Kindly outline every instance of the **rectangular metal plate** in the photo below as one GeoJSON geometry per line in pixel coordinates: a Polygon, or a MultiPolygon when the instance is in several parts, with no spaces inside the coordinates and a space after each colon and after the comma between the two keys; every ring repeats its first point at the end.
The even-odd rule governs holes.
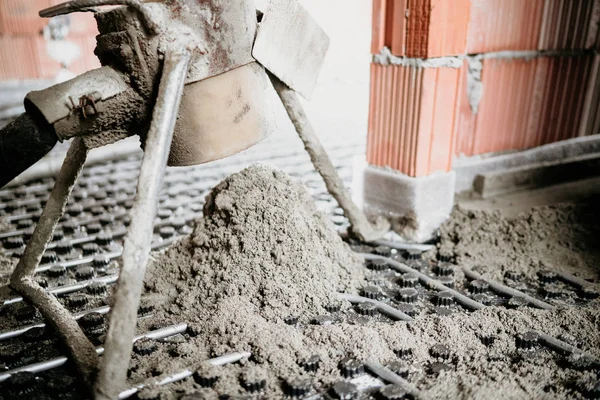
{"type": "Polygon", "coordinates": [[[295,0],[270,0],[259,27],[252,54],[265,68],[294,90],[309,100],[312,94],[329,45],[329,38],[322,29],[303,7],[295,0]]]}

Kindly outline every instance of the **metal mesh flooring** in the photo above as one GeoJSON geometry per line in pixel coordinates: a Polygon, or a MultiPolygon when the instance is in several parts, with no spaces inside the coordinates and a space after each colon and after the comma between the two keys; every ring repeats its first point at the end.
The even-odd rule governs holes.
{"type": "MultiPolygon", "coordinates": [[[[350,241],[354,251],[365,253],[365,267],[371,271],[359,297],[348,298],[355,306],[349,311],[341,311],[338,304],[328,305],[329,314],[313,317],[312,324],[329,324],[345,321],[359,323],[373,319],[381,321],[409,320],[431,314],[447,315],[465,313],[491,304],[511,308],[564,304],[575,305],[583,304],[599,295],[586,282],[574,277],[549,271],[540,273],[537,280],[526,279],[516,274],[507,274],[505,282],[493,282],[443,260],[429,262],[422,260],[418,251],[401,251],[385,245],[371,246],[350,241]]],[[[132,204],[141,156],[137,155],[123,160],[86,167],[72,195],[65,215],[61,221],[38,269],[37,279],[71,311],[100,352],[106,325],[105,317],[109,309],[107,300],[117,278],[119,257],[128,222],[128,211],[132,204]]],[[[338,205],[326,191],[323,181],[314,170],[299,141],[279,143],[272,140],[244,153],[209,165],[167,169],[152,245],[155,250],[164,248],[191,231],[191,221],[200,216],[205,196],[222,178],[254,162],[261,161],[277,166],[305,183],[320,209],[326,213],[341,231],[348,225],[338,205]]],[[[46,328],[38,312],[13,292],[4,296],[0,310],[0,398],[83,398],[77,378],[54,334],[46,328]]],[[[340,363],[340,382],[318,393],[306,382],[282,382],[285,393],[294,398],[385,399],[403,398],[412,386],[407,366],[410,361],[410,349],[398,349],[398,362],[385,366],[365,365],[359,360],[346,359],[340,363]]],[[[46,178],[18,187],[0,191],[0,216],[10,223],[9,229],[0,234],[1,254],[18,258],[22,252],[53,184],[53,178],[46,178]]],[[[600,362],[583,353],[574,345],[538,332],[523,332],[516,340],[519,348],[526,350],[552,351],[567,362],[573,362],[573,355],[586,368],[600,368],[600,362]]],[[[345,182],[351,184],[352,158],[365,152],[362,142],[350,139],[345,145],[328,146],[334,163],[345,182]]],[[[139,339],[147,337],[135,348],[139,355],[148,350],[141,343],[177,336],[185,340],[187,334],[184,320],[180,325],[161,327],[140,334],[139,339]]],[[[438,369],[451,368],[450,347],[431,348],[432,365],[438,369]]],[[[207,383],[188,369],[161,381],[165,385],[185,378],[207,383]]],[[[142,301],[138,317],[145,318],[152,314],[152,304],[142,301]]],[[[261,392],[261,381],[247,387],[249,397],[261,392]]],[[[215,360],[215,364],[235,361],[239,354],[215,360]]],[[[135,395],[139,386],[121,394],[123,398],[135,395]]],[[[493,343],[494,336],[481,336],[482,343],[493,343]]],[[[599,387],[593,388],[585,396],[598,394],[599,387]]],[[[318,368],[317,359],[305,369],[318,368]]],[[[295,324],[293,315],[288,323],[295,324]]]]}

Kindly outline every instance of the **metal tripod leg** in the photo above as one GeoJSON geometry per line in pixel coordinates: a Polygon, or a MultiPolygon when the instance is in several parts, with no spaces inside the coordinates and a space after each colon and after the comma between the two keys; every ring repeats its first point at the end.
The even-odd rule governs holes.
{"type": "Polygon", "coordinates": [[[115,399],[125,383],[135,330],[137,314],[150,248],[153,231],[153,221],[157,210],[158,196],[162,183],[165,170],[190,58],[190,53],[186,51],[166,53],[156,104],[153,111],[152,120],[145,145],[145,151],[138,180],[137,191],[131,213],[131,221],[124,242],[121,269],[118,284],[115,290],[113,303],[101,366],[95,388],[95,399],[115,399]]]}
{"type": "Polygon", "coordinates": [[[10,286],[31,303],[38,308],[49,324],[56,329],[66,345],[68,350],[87,383],[92,384],[97,369],[98,359],[94,346],[86,337],[77,323],[70,314],[53,295],[48,293],[32,279],[48,244],[52,238],[55,227],[63,214],[70,194],[82,169],[86,159],[88,150],[80,137],[76,138],[70,146],[52,191],[29,242],[11,277],[10,286]]]}
{"type": "Polygon", "coordinates": [[[296,93],[273,75],[268,74],[277,92],[309,155],[314,166],[324,180],[328,190],[337,201],[350,222],[352,233],[361,240],[369,242],[381,238],[390,228],[389,221],[379,217],[374,227],[368,220],[364,214],[354,203],[314,131],[305,113],[296,93]]]}

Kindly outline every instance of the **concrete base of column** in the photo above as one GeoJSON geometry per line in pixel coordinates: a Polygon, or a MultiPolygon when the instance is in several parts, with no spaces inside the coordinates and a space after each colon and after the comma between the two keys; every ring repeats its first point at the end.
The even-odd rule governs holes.
{"type": "Polygon", "coordinates": [[[397,171],[368,165],[363,158],[354,162],[353,191],[354,201],[370,216],[382,215],[391,220],[393,229],[401,236],[408,241],[417,242],[423,242],[431,238],[439,227],[449,216],[454,204],[455,180],[455,172],[438,173],[416,178],[408,176],[397,171]]]}

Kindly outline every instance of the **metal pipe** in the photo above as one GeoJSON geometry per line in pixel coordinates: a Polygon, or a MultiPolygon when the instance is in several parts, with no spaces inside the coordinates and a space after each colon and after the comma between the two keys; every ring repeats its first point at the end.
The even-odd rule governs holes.
{"type": "MultiPolygon", "coordinates": [[[[100,282],[108,284],[111,284],[117,281],[118,277],[117,275],[111,275],[109,276],[105,276],[100,278],[96,278],[91,280],[83,281],[70,285],[59,286],[45,291],[45,293],[53,295],[52,297],[64,294],[72,293],[83,289],[91,284],[95,282],[100,282]]],[[[15,303],[23,301],[23,297],[12,297],[14,298],[7,299],[3,301],[2,305],[6,305],[15,303]]]]}
{"type": "Polygon", "coordinates": [[[539,336],[539,341],[554,350],[562,353],[571,354],[580,354],[588,359],[593,368],[600,368],[600,360],[592,355],[578,348],[558,339],[546,334],[540,332],[536,332],[539,336]]]}
{"type": "Polygon", "coordinates": [[[405,321],[412,321],[413,318],[399,310],[393,307],[382,302],[364,297],[348,294],[343,293],[339,293],[338,298],[348,301],[352,303],[360,303],[367,302],[375,305],[380,312],[385,314],[395,319],[405,321]]]}
{"type": "MultiPolygon", "coordinates": [[[[93,282],[103,282],[107,284],[111,284],[117,281],[118,277],[117,275],[108,275],[110,276],[105,276],[86,281],[81,281],[75,284],[56,287],[46,291],[55,295],[71,293],[83,289],[93,282]]],[[[151,250],[157,250],[169,246],[181,238],[179,237],[174,237],[169,239],[163,240],[155,243],[151,246],[151,250]]],[[[48,268],[43,267],[45,271],[53,265],[59,265],[67,267],[65,268],[84,264],[89,262],[88,258],[81,259],[49,265],[48,268]]],[[[22,301],[23,297],[17,296],[2,301],[1,305],[6,305],[22,301]]],[[[123,253],[120,251],[118,252],[114,252],[102,254],[98,254],[113,259],[118,257],[123,253]]]]}
{"type": "MultiPolygon", "coordinates": [[[[12,338],[17,337],[32,329],[37,328],[43,328],[47,325],[42,322],[40,323],[35,323],[19,327],[19,328],[7,331],[0,332],[0,341],[12,338]]],[[[100,307],[75,313],[74,312],[73,317],[76,321],[85,315],[92,313],[107,314],[110,309],[109,305],[100,307]]]]}
{"type": "Polygon", "coordinates": [[[424,252],[435,248],[435,245],[427,244],[411,243],[395,241],[393,240],[380,239],[372,242],[373,244],[387,246],[399,250],[413,250],[420,251],[424,252]]]}
{"type": "Polygon", "coordinates": [[[145,151],[142,162],[134,204],[131,210],[131,221],[124,241],[122,263],[118,286],[115,290],[113,308],[106,340],[106,350],[95,387],[96,399],[112,399],[117,397],[119,388],[125,383],[132,346],[132,339],[135,330],[137,313],[153,234],[153,222],[158,206],[158,196],[162,183],[189,64],[191,56],[188,50],[170,51],[166,54],[156,103],[153,112],[152,120],[145,145],[145,151]]]}
{"type": "Polygon", "coordinates": [[[473,271],[463,267],[462,269],[466,277],[472,280],[482,280],[488,283],[491,289],[496,292],[502,294],[509,296],[516,297],[521,297],[525,299],[532,305],[541,309],[551,310],[556,308],[552,305],[537,299],[518,290],[509,287],[487,278],[473,271]]]}
{"type": "Polygon", "coordinates": [[[573,286],[574,286],[579,289],[583,289],[593,284],[581,278],[562,272],[557,271],[556,273],[560,280],[573,286]]]}
{"type": "MultiPolygon", "coordinates": [[[[4,381],[14,374],[21,372],[26,372],[37,373],[62,366],[68,361],[68,357],[57,357],[52,359],[12,369],[0,374],[0,382],[4,381]]],[[[160,339],[182,333],[187,329],[187,323],[182,323],[180,324],[171,326],[152,331],[134,338],[131,342],[134,342],[143,338],[160,339]]],[[[103,354],[105,350],[104,347],[98,347],[94,349],[95,353],[99,356],[103,354]]]]}
{"type": "Polygon", "coordinates": [[[366,367],[382,379],[393,384],[399,385],[407,390],[411,396],[415,399],[423,398],[419,390],[411,383],[401,377],[382,365],[375,361],[369,361],[365,363],[366,367]]]}
{"type": "MultiPolygon", "coordinates": [[[[119,394],[118,399],[125,399],[130,397],[145,387],[150,385],[161,386],[183,380],[187,378],[193,374],[193,370],[187,369],[168,376],[157,382],[139,384],[133,388],[123,391],[119,394]]],[[[242,359],[251,357],[251,353],[247,352],[242,353],[234,353],[228,354],[207,360],[207,362],[214,366],[219,366],[239,361],[242,359]]]]}
{"type": "Polygon", "coordinates": [[[454,299],[462,305],[471,309],[478,310],[484,308],[485,305],[469,298],[455,290],[450,288],[422,273],[408,266],[386,257],[365,253],[358,253],[366,260],[384,260],[394,269],[402,272],[415,274],[421,282],[430,287],[440,291],[446,291],[452,294],[454,299]]]}
{"type": "Polygon", "coordinates": [[[305,113],[296,93],[273,75],[269,74],[270,79],[282,102],[294,126],[308,153],[315,168],[322,177],[330,194],[334,197],[350,221],[352,232],[362,240],[369,242],[380,238],[389,231],[390,225],[388,221],[382,218],[378,219],[377,226],[373,226],[362,211],[354,203],[326,152],[319,140],[308,118],[305,113]]]}
{"type": "Polygon", "coordinates": [[[24,113],[0,130],[0,187],[3,187],[20,174],[47,154],[55,145],[58,139],[51,126],[38,116],[28,113],[24,113]]]}

